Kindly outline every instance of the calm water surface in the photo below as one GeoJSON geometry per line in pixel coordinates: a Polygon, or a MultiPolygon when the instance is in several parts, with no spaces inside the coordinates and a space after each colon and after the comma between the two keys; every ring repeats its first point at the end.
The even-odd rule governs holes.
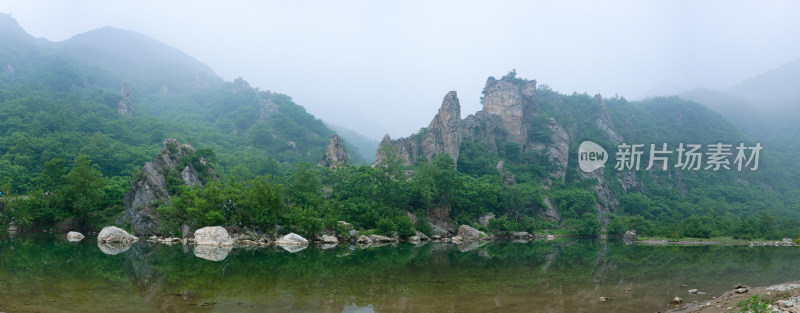
{"type": "Polygon", "coordinates": [[[439,243],[362,248],[345,244],[326,249],[315,245],[293,254],[279,247],[194,251],[193,247],[137,242],[128,249],[100,249],[93,237],[78,243],[68,243],[63,235],[9,235],[0,233],[0,312],[657,312],[670,308],[669,300],[677,295],[690,302],[703,300],[726,291],[736,283],[764,285],[800,279],[800,249],[784,247],[709,246],[665,246],[625,245],[619,241],[582,240],[514,242],[495,242],[479,245],[458,245],[439,243]],[[687,290],[695,287],[707,295],[688,295],[687,290]],[[613,298],[608,302],[597,302],[600,296],[613,298]]]}

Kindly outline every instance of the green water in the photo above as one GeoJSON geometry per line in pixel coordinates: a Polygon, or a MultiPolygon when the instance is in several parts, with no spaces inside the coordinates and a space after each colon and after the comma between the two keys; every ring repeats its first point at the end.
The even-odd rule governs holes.
{"type": "Polygon", "coordinates": [[[663,246],[625,245],[620,241],[570,240],[562,241],[494,242],[475,247],[438,243],[363,248],[356,246],[341,245],[331,249],[313,246],[293,254],[279,247],[234,249],[221,261],[211,261],[197,257],[191,247],[138,242],[125,251],[115,255],[104,254],[92,237],[77,243],[68,243],[63,235],[2,235],[0,239],[0,312],[540,312],[657,312],[670,308],[669,300],[678,294],[689,302],[703,300],[726,291],[736,283],[764,285],[800,279],[800,249],[784,247],[710,246],[663,246]],[[696,288],[707,295],[689,295],[686,290],[696,288]],[[599,296],[612,297],[610,302],[598,302],[599,296]]]}

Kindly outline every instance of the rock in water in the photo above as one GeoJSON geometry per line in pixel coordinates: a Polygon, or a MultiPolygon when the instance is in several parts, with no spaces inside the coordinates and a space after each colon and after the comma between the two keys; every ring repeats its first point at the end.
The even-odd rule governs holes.
{"type": "Polygon", "coordinates": [[[396,239],[384,236],[378,235],[370,235],[369,238],[372,241],[370,242],[379,243],[385,243],[392,242],[396,241],[396,239]]]}
{"type": "Polygon", "coordinates": [[[67,240],[71,242],[78,242],[84,239],[84,235],[78,232],[72,231],[71,231],[67,233],[67,240]]]}
{"type": "Polygon", "coordinates": [[[98,235],[98,243],[109,243],[111,244],[116,243],[129,244],[134,242],[138,240],[138,238],[128,233],[124,230],[120,228],[113,226],[104,227],[98,235]]]}
{"type": "Polygon", "coordinates": [[[293,233],[288,233],[290,234],[285,235],[277,240],[276,239],[275,244],[282,246],[308,246],[308,240],[297,234],[293,233]]]}
{"type": "Polygon", "coordinates": [[[324,243],[325,244],[337,244],[339,243],[338,239],[334,236],[326,235],[322,235],[320,238],[320,242],[324,243]]]}
{"type": "Polygon", "coordinates": [[[631,244],[635,241],[636,237],[636,233],[635,230],[628,230],[623,236],[623,240],[625,244],[631,244]]]}
{"type": "Polygon", "coordinates": [[[458,229],[458,236],[463,240],[469,241],[474,240],[480,240],[487,237],[486,234],[470,226],[466,225],[461,225],[458,229]]]}
{"type": "Polygon", "coordinates": [[[206,227],[196,230],[194,234],[195,243],[198,245],[219,246],[231,246],[235,243],[228,233],[223,227],[219,226],[209,226],[211,227],[206,227]]]}
{"type": "Polygon", "coordinates": [[[677,296],[676,296],[671,300],[671,304],[682,304],[683,302],[682,298],[681,298],[677,296]]]}

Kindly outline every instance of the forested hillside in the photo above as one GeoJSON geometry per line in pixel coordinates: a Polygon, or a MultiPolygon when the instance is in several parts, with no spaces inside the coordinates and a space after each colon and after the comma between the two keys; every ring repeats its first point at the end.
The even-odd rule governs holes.
{"type": "MultiPolygon", "coordinates": [[[[194,229],[212,224],[255,233],[295,232],[308,237],[331,231],[343,237],[349,236],[344,220],[361,232],[408,237],[420,233],[450,235],[460,223],[500,236],[519,231],[593,237],[619,234],[632,229],[649,236],[696,237],[776,238],[796,235],[800,221],[800,195],[796,167],[786,169],[791,150],[775,147],[776,141],[763,141],[758,171],[736,169],[736,145],[755,146],[758,138],[700,104],[673,96],[636,101],[583,94],[561,94],[533,80],[517,77],[514,70],[499,79],[490,76],[483,91],[483,109],[462,119],[457,92],[446,93],[439,111],[428,126],[404,138],[383,138],[372,165],[361,164],[372,157],[345,142],[351,161],[346,163],[322,161],[343,153],[326,148],[334,132],[286,95],[251,87],[242,77],[227,83],[194,58],[139,34],[111,28],[97,30],[57,43],[31,38],[7,15],[0,16],[0,155],[0,189],[6,197],[2,224],[14,223],[26,229],[94,229],[111,224],[137,229],[121,219],[123,209],[122,196],[135,193],[149,177],[163,175],[167,197],[144,204],[145,212],[159,221],[159,234],[179,234],[183,226],[194,229]],[[679,145],[702,145],[702,162],[708,161],[710,146],[719,143],[731,145],[730,168],[714,171],[705,166],[694,170],[677,167],[679,145]],[[593,141],[608,151],[605,167],[587,173],[578,169],[578,149],[583,141],[593,141]],[[642,144],[641,169],[617,169],[619,145],[642,144]],[[665,171],[658,163],[649,170],[651,144],[670,149],[665,171]],[[149,161],[166,162],[157,168],[144,166],[149,161]]],[[[360,150],[371,145],[368,140],[358,140],[360,150]]]]}

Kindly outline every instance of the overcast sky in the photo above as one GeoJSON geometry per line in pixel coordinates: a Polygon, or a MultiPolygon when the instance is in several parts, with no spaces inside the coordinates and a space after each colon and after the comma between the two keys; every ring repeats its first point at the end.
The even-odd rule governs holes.
{"type": "Polygon", "coordinates": [[[800,1],[364,1],[0,1],[0,12],[11,13],[30,34],[53,41],[65,40],[74,35],[107,25],[136,31],[183,50],[208,65],[227,81],[241,75],[255,87],[287,94],[317,117],[358,131],[374,139],[388,133],[394,138],[411,134],[431,121],[448,90],[458,91],[463,117],[480,109],[479,96],[488,75],[499,77],[516,68],[519,77],[533,79],[563,93],[582,92],[635,99],[654,94],[672,93],[695,87],[726,88],[754,75],[800,58],[800,1]]]}

